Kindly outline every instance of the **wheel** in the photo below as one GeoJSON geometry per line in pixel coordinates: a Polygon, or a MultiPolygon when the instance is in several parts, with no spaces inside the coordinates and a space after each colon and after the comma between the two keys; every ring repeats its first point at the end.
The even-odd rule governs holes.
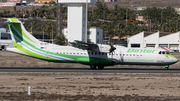
{"type": "Polygon", "coordinates": [[[96,69],[96,65],[95,64],[91,64],[93,65],[90,65],[90,69],[96,69]]]}
{"type": "Polygon", "coordinates": [[[98,65],[98,69],[104,69],[104,66],[102,65],[98,65]]]}
{"type": "Polygon", "coordinates": [[[169,70],[169,68],[167,67],[164,68],[167,70],[169,70]]]}
{"type": "Polygon", "coordinates": [[[169,65],[164,65],[164,67],[167,71],[169,69],[169,65]]]}

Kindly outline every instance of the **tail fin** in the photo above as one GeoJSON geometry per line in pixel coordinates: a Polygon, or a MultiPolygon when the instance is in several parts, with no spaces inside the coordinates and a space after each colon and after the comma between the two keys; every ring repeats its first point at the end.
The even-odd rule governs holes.
{"type": "Polygon", "coordinates": [[[34,45],[36,45],[42,43],[38,40],[28,32],[26,30],[23,25],[21,21],[15,18],[9,18],[7,19],[8,25],[10,32],[14,47],[20,46],[18,45],[23,42],[24,43],[34,45]]]}

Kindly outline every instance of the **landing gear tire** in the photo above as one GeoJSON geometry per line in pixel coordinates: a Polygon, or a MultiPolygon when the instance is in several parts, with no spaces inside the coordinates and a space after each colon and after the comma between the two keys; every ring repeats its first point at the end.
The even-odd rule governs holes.
{"type": "Polygon", "coordinates": [[[164,65],[164,68],[167,70],[169,70],[169,65],[164,65]]]}
{"type": "Polygon", "coordinates": [[[102,65],[98,65],[98,69],[104,69],[104,66],[102,65]]]}
{"type": "Polygon", "coordinates": [[[167,70],[169,70],[169,68],[167,67],[164,68],[167,70]]]}
{"type": "Polygon", "coordinates": [[[95,64],[91,64],[93,65],[90,65],[90,69],[96,69],[96,65],[95,64]]]}

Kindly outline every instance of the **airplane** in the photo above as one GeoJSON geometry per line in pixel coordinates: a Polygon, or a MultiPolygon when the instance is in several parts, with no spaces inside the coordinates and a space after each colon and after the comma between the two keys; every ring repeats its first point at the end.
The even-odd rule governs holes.
{"type": "Polygon", "coordinates": [[[40,41],[28,32],[26,30],[23,25],[21,21],[15,18],[8,18],[7,21],[10,32],[12,39],[13,44],[14,48],[7,48],[6,50],[8,51],[17,53],[29,56],[43,60],[51,62],[70,63],[79,63],[90,66],[90,69],[96,69],[97,66],[99,70],[100,69],[104,69],[104,66],[110,66],[118,64],[123,65],[151,65],[164,66],[165,69],[169,69],[169,65],[176,63],[179,60],[174,56],[172,55],[168,52],[160,48],[130,48],[118,46],[99,44],[95,44],[76,41],[74,42],[69,42],[70,46],[62,46],[54,44],[52,44],[40,41]]]}

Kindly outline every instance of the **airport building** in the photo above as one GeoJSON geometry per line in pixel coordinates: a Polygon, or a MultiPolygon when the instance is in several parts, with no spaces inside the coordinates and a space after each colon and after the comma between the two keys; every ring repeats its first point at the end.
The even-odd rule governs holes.
{"type": "Polygon", "coordinates": [[[128,47],[142,47],[140,48],[149,47],[156,47],[154,48],[162,47],[166,47],[172,49],[172,50],[180,52],[180,32],[173,33],[167,32],[157,32],[153,33],[149,32],[141,32],[137,34],[128,38],[127,43],[128,41],[128,47]]]}
{"type": "Polygon", "coordinates": [[[103,42],[103,30],[98,28],[87,28],[87,10],[88,8],[86,4],[95,4],[96,2],[96,0],[59,0],[61,1],[57,1],[62,4],[66,4],[68,8],[68,18],[67,28],[63,29],[63,32],[66,37],[66,42],[74,42],[76,40],[86,42],[92,42],[96,44],[102,44],[103,42]]]}

